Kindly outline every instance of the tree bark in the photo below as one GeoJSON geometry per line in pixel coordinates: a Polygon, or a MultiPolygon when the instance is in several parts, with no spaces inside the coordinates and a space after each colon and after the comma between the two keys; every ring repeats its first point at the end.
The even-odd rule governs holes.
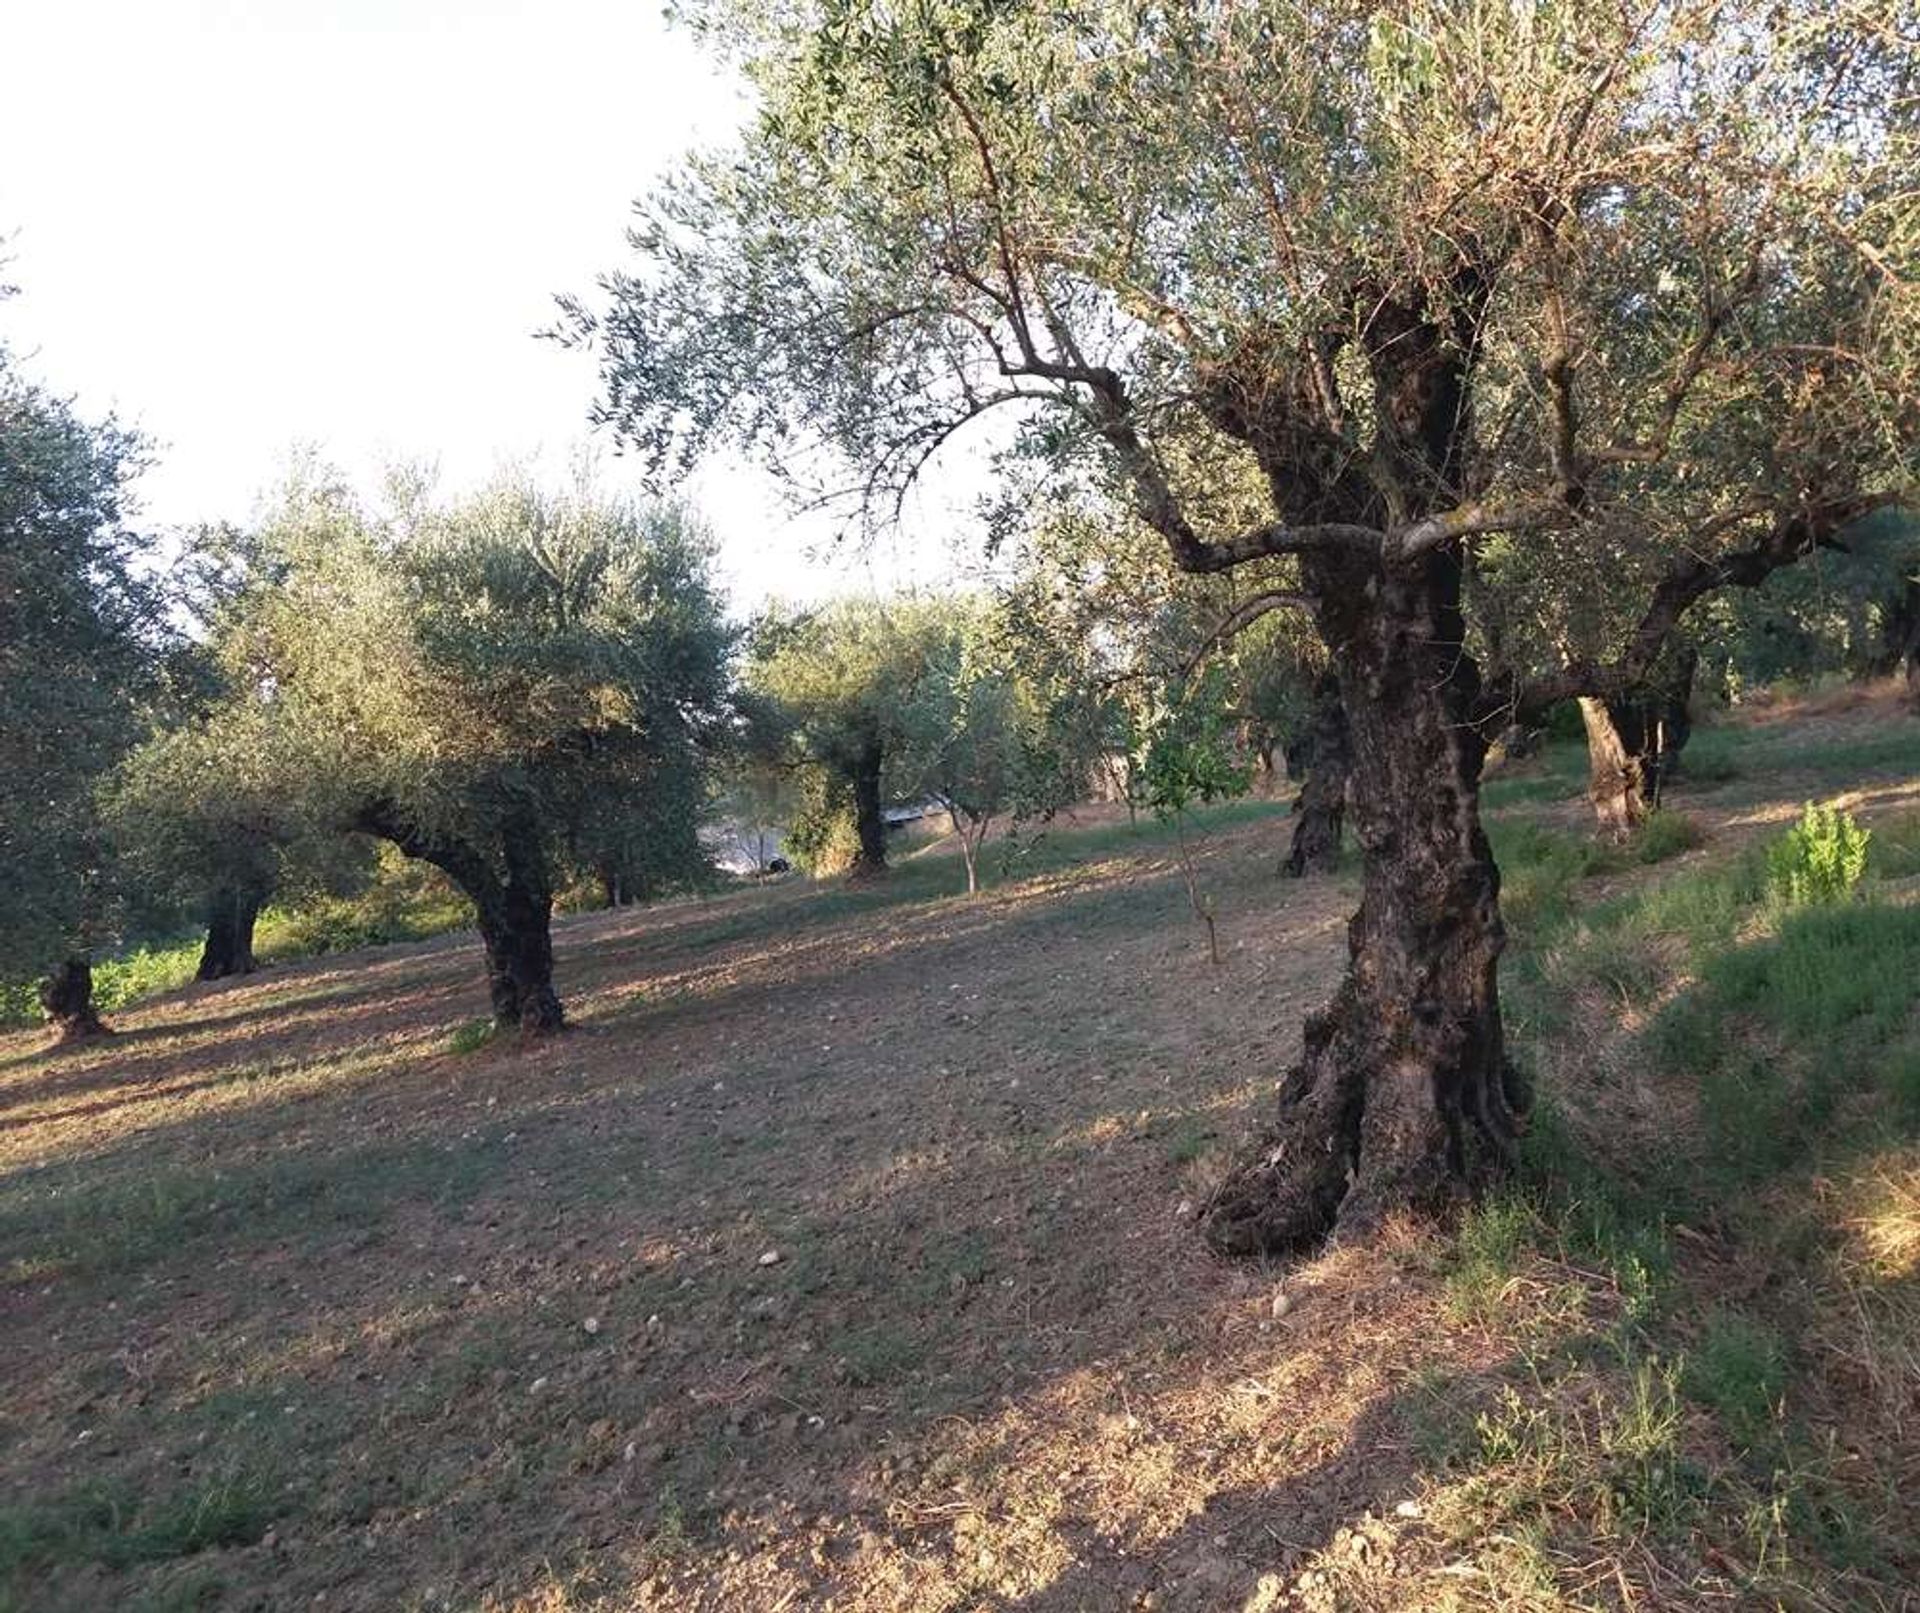
{"type": "Polygon", "coordinates": [[[209,902],[206,939],[196,973],[196,980],[209,981],[256,972],[258,965],[253,950],[254,929],[263,900],[258,892],[228,885],[216,891],[209,902]]]}
{"type": "Polygon", "coordinates": [[[93,982],[90,958],[83,953],[66,957],[41,984],[39,991],[41,1005],[60,1042],[64,1043],[110,1034],[109,1028],[100,1020],[92,999],[93,982]]]}
{"type": "Polygon", "coordinates": [[[553,986],[551,931],[552,896],[545,855],[536,824],[524,813],[509,814],[500,827],[500,873],[474,845],[456,837],[430,834],[407,822],[388,802],[365,806],[356,820],[357,827],[392,841],[402,852],[439,866],[473,903],[487,961],[489,991],[496,1025],[535,1037],[564,1029],[565,1014],[553,986]]]}
{"type": "Polygon", "coordinates": [[[1319,556],[1303,560],[1326,638],[1337,654],[1352,755],[1348,809],[1363,856],[1363,897],[1349,928],[1349,969],[1331,1004],[1307,1020],[1302,1057],[1281,1083],[1281,1115],[1252,1158],[1231,1174],[1209,1204],[1204,1228],[1215,1248],[1231,1253],[1298,1251],[1332,1232],[1364,1234],[1394,1209],[1435,1209],[1513,1153],[1527,1101],[1506,1059],[1495,972],[1505,938],[1498,910],[1499,878],[1479,820],[1478,787],[1486,748],[1475,722],[1480,691],[1478,669],[1462,651],[1458,558],[1437,552],[1391,569],[1319,556]]]}
{"type": "Polygon", "coordinates": [[[853,792],[858,845],[848,876],[855,880],[881,877],[887,872],[886,829],[882,798],[883,747],[876,737],[864,742],[853,761],[850,780],[853,792]]]}
{"type": "Polygon", "coordinates": [[[1289,854],[1280,871],[1286,878],[1334,872],[1339,858],[1351,762],[1349,735],[1337,677],[1329,673],[1315,689],[1315,705],[1305,732],[1288,753],[1289,769],[1305,769],[1306,777],[1294,805],[1295,824],[1289,854]]]}
{"type": "Polygon", "coordinates": [[[564,1028],[564,1012],[552,984],[551,886],[537,828],[529,817],[517,814],[504,821],[500,838],[506,878],[497,884],[485,905],[475,899],[489,964],[489,982],[496,1023],[507,1029],[517,1025],[524,1035],[544,1035],[564,1028]]]}
{"type": "Polygon", "coordinates": [[[1904,675],[1910,695],[1920,703],[1920,579],[1909,578],[1899,596],[1886,606],[1883,618],[1881,649],[1869,665],[1869,673],[1878,676],[1904,675]]]}
{"type": "Polygon", "coordinates": [[[1698,658],[1696,648],[1686,644],[1645,681],[1620,698],[1604,700],[1584,695],[1578,702],[1589,745],[1589,796],[1602,832],[1618,840],[1632,832],[1658,804],[1661,787],[1674,768],[1691,732],[1690,702],[1698,658]]]}
{"type": "Polygon", "coordinates": [[[1647,781],[1641,758],[1630,751],[1608,704],[1600,699],[1582,696],[1577,702],[1586,732],[1589,760],[1588,796],[1602,833],[1616,840],[1624,839],[1645,821],[1648,812],[1647,781]]]}

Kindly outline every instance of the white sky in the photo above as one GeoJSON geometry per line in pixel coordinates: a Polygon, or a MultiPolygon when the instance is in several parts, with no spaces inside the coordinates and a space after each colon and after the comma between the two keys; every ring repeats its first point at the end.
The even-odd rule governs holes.
{"type": "MultiPolygon", "coordinates": [[[[247,517],[294,445],[306,442],[363,482],[393,458],[433,458],[450,488],[476,483],[509,458],[559,467],[586,432],[595,379],[590,358],[532,339],[552,318],[555,292],[588,292],[596,275],[623,262],[629,203],[688,145],[726,138],[743,101],[643,0],[15,0],[0,18],[0,234],[20,296],[0,303],[0,332],[37,377],[97,414],[112,409],[157,439],[160,462],[140,486],[147,520],[160,526],[247,517]]],[[[953,565],[942,542],[905,538],[867,555],[818,556],[825,529],[789,520],[765,478],[733,464],[704,471],[692,493],[722,538],[722,567],[738,603],[941,578],[953,565]]],[[[602,468],[616,486],[631,474],[609,454],[602,468]]]]}

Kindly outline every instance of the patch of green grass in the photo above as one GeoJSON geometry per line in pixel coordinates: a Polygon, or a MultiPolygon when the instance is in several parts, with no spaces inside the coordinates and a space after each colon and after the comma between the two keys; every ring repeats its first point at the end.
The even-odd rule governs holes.
{"type": "Polygon", "coordinates": [[[1446,1279],[1447,1306],[1454,1317],[1485,1323],[1499,1318],[1506,1294],[1532,1248],[1536,1229],[1532,1207],[1517,1194],[1492,1196],[1469,1208],[1463,1216],[1452,1243],[1446,1279]]]}
{"type": "Polygon", "coordinates": [[[1706,835],[1695,819],[1667,808],[1652,813],[1632,838],[1627,849],[1633,861],[1645,865],[1655,864],[1701,845],[1706,835]]]}
{"type": "Polygon", "coordinates": [[[1609,926],[1596,928],[1583,925],[1576,927],[1555,955],[1551,972],[1556,980],[1591,982],[1626,1004],[1644,1002],[1656,992],[1664,976],[1662,961],[1652,949],[1649,938],[1609,926]]]}
{"type": "Polygon", "coordinates": [[[1871,876],[1884,880],[1901,880],[1920,875],[1920,813],[1908,813],[1877,823],[1869,850],[1869,871],[1871,876]]]}
{"type": "Polygon", "coordinates": [[[1755,756],[1799,772],[1809,772],[1839,788],[1851,787],[1868,774],[1920,774],[1920,722],[1901,720],[1882,730],[1867,732],[1832,741],[1809,743],[1789,730],[1754,745],[1755,756]]]}
{"type": "Polygon", "coordinates": [[[9,1269],[95,1274],[136,1270],[172,1259],[204,1259],[209,1242],[245,1248],[289,1236],[312,1237],[377,1228],[409,1204],[429,1204],[442,1209],[472,1200],[494,1184],[512,1153],[487,1138],[446,1143],[418,1142],[344,1151],[324,1147],[228,1167],[153,1166],[136,1158],[115,1169],[84,1159],[42,1171],[16,1174],[0,1185],[0,1244],[9,1251],[9,1269]]]}
{"type": "Polygon", "coordinates": [[[457,1027],[448,1040],[448,1049],[453,1055],[464,1056],[481,1050],[493,1041],[497,1027],[495,1021],[485,1018],[477,1018],[468,1021],[457,1027]]]}
{"type": "Polygon", "coordinates": [[[1209,1149],[1217,1135],[1214,1126],[1203,1117],[1190,1116],[1183,1118],[1171,1135],[1164,1139],[1163,1147],[1169,1163],[1178,1166],[1189,1164],[1201,1158],[1209,1149]]]}
{"type": "Polygon", "coordinates": [[[1557,740],[1544,746],[1537,756],[1521,762],[1509,763],[1490,773],[1481,789],[1481,805],[1491,812],[1517,806],[1570,799],[1580,795],[1585,785],[1588,762],[1583,738],[1557,740]]]}
{"type": "Polygon", "coordinates": [[[911,1289],[924,1304],[937,1305],[951,1300],[956,1292],[979,1284],[991,1270],[991,1246],[986,1236],[976,1228],[939,1239],[921,1256],[911,1289]]]}
{"type": "Polygon", "coordinates": [[[1695,1082],[1710,1146],[1702,1167],[1730,1185],[1753,1183],[1819,1154],[1836,1127],[1881,1125],[1920,1113],[1920,1043],[1915,1043],[1915,981],[1920,979],[1920,909],[1866,902],[1843,906],[1808,908],[1787,915],[1774,934],[1704,956],[1697,985],[1665,1009],[1657,1022],[1654,1047],[1670,1079],[1695,1082]]]}
{"type": "Polygon", "coordinates": [[[1730,950],[1711,960],[1703,973],[1703,984],[1728,1011],[1750,1014],[1808,1046],[1828,1046],[1839,1035],[1877,1045],[1895,1039],[1911,1022],[1920,974],[1920,909],[1870,903],[1803,910],[1784,919],[1775,938],[1730,950]]]}
{"type": "Polygon", "coordinates": [[[283,1508],[277,1484],[269,1474],[233,1467],[161,1497],[142,1500],[127,1488],[91,1483],[52,1497],[0,1508],[0,1579],[17,1583],[29,1574],[53,1567],[93,1563],[112,1569],[187,1557],[212,1548],[257,1542],[283,1508]]]}
{"type": "Polygon", "coordinates": [[[1599,1379],[1565,1362],[1534,1362],[1527,1383],[1508,1383],[1473,1419],[1473,1444],[1466,1475],[1439,1498],[1435,1520],[1449,1533],[1463,1539],[1519,1529],[1557,1535],[1576,1522],[1592,1536],[1613,1542],[1649,1534],[1674,1536],[1691,1521],[1707,1488],[1707,1480],[1684,1459],[1680,1442],[1684,1423],[1676,1368],[1655,1355],[1628,1361],[1623,1371],[1599,1379]]]}
{"type": "Polygon", "coordinates": [[[1788,1381],[1785,1345],[1776,1331],[1740,1312],[1720,1311],[1711,1314],[1699,1339],[1685,1359],[1681,1382],[1688,1396],[1716,1411],[1738,1444],[1749,1449],[1760,1443],[1772,1429],[1788,1381]]]}
{"type": "Polygon", "coordinates": [[[883,1324],[847,1331],[834,1344],[834,1355],[844,1366],[848,1380],[858,1386],[871,1387],[908,1374],[919,1365],[924,1355],[923,1347],[903,1328],[883,1324]]]}
{"type": "Polygon", "coordinates": [[[1732,781],[1742,775],[1741,755],[1748,749],[1749,737],[1748,732],[1728,727],[1712,727],[1695,730],[1677,758],[1676,770],[1679,780],[1684,784],[1712,786],[1732,781]]]}

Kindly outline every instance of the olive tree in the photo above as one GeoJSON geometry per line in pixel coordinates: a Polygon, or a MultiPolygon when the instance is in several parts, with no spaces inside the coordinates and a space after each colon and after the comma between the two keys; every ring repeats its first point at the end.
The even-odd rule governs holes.
{"type": "Polygon", "coordinates": [[[890,794],[917,787],[918,778],[902,775],[902,764],[917,737],[929,682],[942,667],[954,626],[942,604],[931,599],[855,597],[803,612],[770,609],[754,627],[749,648],[745,682],[764,707],[763,722],[780,726],[792,760],[816,768],[825,785],[823,808],[851,807],[857,839],[849,876],[862,879],[883,876],[887,868],[885,804],[890,794]]]}
{"type": "Polygon", "coordinates": [[[1337,671],[1351,746],[1350,814],[1365,866],[1347,976],[1281,1083],[1281,1117],[1212,1200],[1205,1228],[1222,1250],[1286,1249],[1441,1200],[1512,1157],[1527,1098],[1508,1061],[1498,996],[1499,880],[1477,807],[1487,740],[1515,715],[1634,688],[1698,600],[1792,563],[1909,485],[1916,420],[1916,40],[1865,2],[1792,10],[1754,0],[1692,0],[1628,9],[1551,0],[1270,0],[1229,7],[981,1],[713,4],[694,14],[757,86],[760,108],[734,149],[692,161],[641,205],[633,264],[573,315],[603,357],[605,418],[667,474],[724,437],[788,469],[843,459],[866,516],[885,519],[920,470],[988,416],[1018,423],[971,439],[1004,458],[1093,464],[1124,492],[1178,569],[1215,574],[1284,557],[1337,671]],[[1564,584],[1626,602],[1618,637],[1537,677],[1489,679],[1469,643],[1462,578],[1477,547],[1501,536],[1551,555],[1564,584]],[[1162,451],[1199,438],[1256,469],[1266,507],[1251,523],[1221,520],[1200,456],[1162,451]]]}
{"type": "Polygon", "coordinates": [[[114,935],[113,872],[95,801],[96,785],[141,731],[140,709],[161,632],[156,594],[139,570],[140,544],[130,529],[130,482],[144,462],[140,440],[110,421],[92,422],[22,373],[12,355],[0,345],[0,869],[0,974],[20,978],[44,974],[41,1004],[62,1037],[84,1036],[104,1029],[92,1004],[90,950],[114,935]]]}
{"type": "Polygon", "coordinates": [[[994,824],[1044,821],[1081,794],[1088,768],[1072,688],[1054,686],[1021,655],[1022,643],[1011,622],[990,600],[960,597],[947,602],[949,632],[935,651],[906,722],[912,750],[907,764],[922,788],[945,804],[962,854],[969,896],[979,892],[979,854],[994,824]]]}
{"type": "Polygon", "coordinates": [[[661,823],[677,802],[690,819],[703,794],[687,782],[726,720],[729,632],[709,576],[709,544],[684,511],[544,492],[512,482],[445,508],[416,501],[390,518],[374,519],[336,488],[297,487],[264,538],[276,557],[272,584],[251,596],[227,651],[248,674],[246,698],[270,710],[288,788],[307,791],[319,819],[383,839],[444,871],[475,906],[496,1023],[536,1034],[560,1028],[565,1017],[554,984],[550,921],[557,873],[583,837],[607,851],[606,801],[623,799],[654,818],[655,832],[691,843],[693,822],[661,823]]]}
{"type": "Polygon", "coordinates": [[[351,839],[316,813],[316,793],[297,778],[301,762],[274,701],[231,696],[220,704],[154,734],[123,760],[104,790],[103,813],[124,879],[150,911],[190,912],[205,922],[205,938],[195,977],[206,982],[255,972],[254,933],[259,914],[269,901],[349,888],[368,871],[369,859],[358,854],[351,839]]]}

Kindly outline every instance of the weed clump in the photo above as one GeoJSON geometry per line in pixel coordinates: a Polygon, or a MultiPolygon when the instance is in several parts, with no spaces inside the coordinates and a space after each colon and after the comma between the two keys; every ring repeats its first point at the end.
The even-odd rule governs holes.
{"type": "Polygon", "coordinates": [[[1769,899],[1776,908],[1786,910],[1838,903],[1851,898],[1865,874],[1870,831],[1859,825],[1851,815],[1834,806],[1808,803],[1800,821],[1769,847],[1767,857],[1769,899]]]}

